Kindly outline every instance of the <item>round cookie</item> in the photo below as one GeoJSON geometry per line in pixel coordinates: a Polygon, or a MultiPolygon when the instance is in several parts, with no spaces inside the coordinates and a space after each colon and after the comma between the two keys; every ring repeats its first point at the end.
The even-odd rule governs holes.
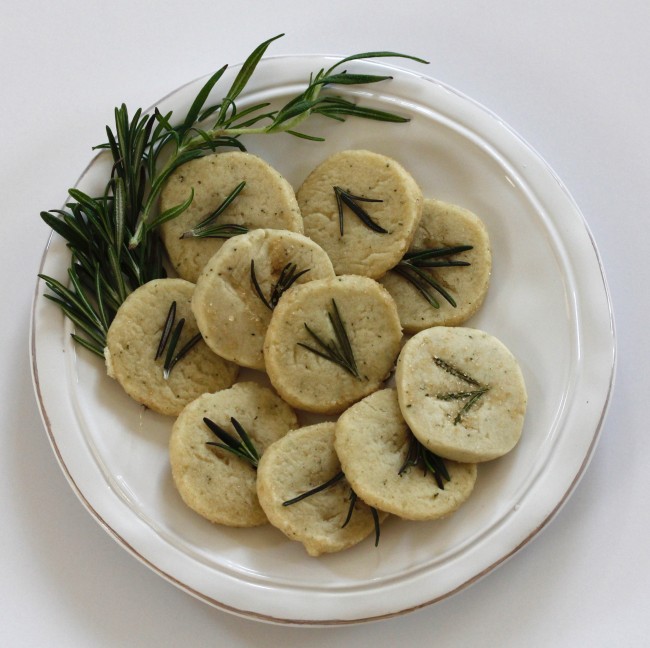
{"type": "MultiPolygon", "coordinates": [[[[356,544],[375,531],[375,527],[372,510],[358,498],[346,525],[351,501],[351,489],[344,477],[321,491],[289,505],[283,503],[327,482],[339,473],[340,465],[333,446],[335,423],[325,422],[294,430],[269,447],[259,464],[257,483],[259,501],[270,522],[292,540],[301,542],[309,555],[313,556],[340,551],[356,544]]],[[[387,516],[383,513],[377,513],[379,520],[387,516]]]]}
{"type": "MultiPolygon", "coordinates": [[[[485,226],[475,214],[461,207],[437,200],[427,199],[424,203],[423,215],[409,250],[409,254],[430,250],[468,246],[472,249],[428,259],[435,262],[465,262],[471,265],[427,268],[417,267],[420,271],[435,281],[454,300],[453,305],[442,294],[421,280],[415,271],[408,266],[400,265],[401,271],[389,271],[381,280],[396,302],[402,325],[406,332],[413,333],[435,325],[456,326],[468,320],[481,306],[488,289],[492,264],[489,238],[485,226]],[[437,308],[431,304],[404,274],[421,284],[437,303],[437,308]]],[[[410,263],[418,264],[413,258],[410,263]]]]}
{"type": "Polygon", "coordinates": [[[287,181],[270,165],[255,155],[239,151],[230,151],[205,156],[191,161],[176,169],[170,176],[161,192],[160,203],[161,212],[185,202],[194,190],[192,204],[180,215],[162,224],[160,228],[161,236],[170,259],[179,276],[195,283],[205,264],[224,243],[223,238],[180,238],[214,212],[242,181],[247,184],[218,218],[216,224],[234,224],[246,227],[250,230],[262,227],[303,232],[302,220],[293,189],[287,181]]]}
{"type": "Polygon", "coordinates": [[[198,280],[192,301],[192,308],[204,340],[215,353],[242,366],[263,370],[265,366],[263,354],[264,339],[271,316],[275,289],[282,277],[286,278],[290,272],[289,264],[293,264],[293,276],[297,278],[294,285],[321,278],[334,277],[334,270],[327,254],[315,243],[303,235],[283,230],[257,229],[228,240],[208,262],[198,280]],[[265,301],[259,296],[253,281],[253,275],[265,301]]]}
{"type": "Polygon", "coordinates": [[[477,465],[443,460],[448,475],[439,474],[437,478],[430,472],[425,470],[421,459],[416,465],[405,466],[410,451],[417,442],[409,430],[401,414],[395,390],[385,389],[374,393],[352,406],[342,414],[336,424],[335,448],[346,477],[359,497],[369,505],[405,519],[416,520],[429,520],[443,517],[455,511],[471,495],[477,476],[477,465]]]}
{"type": "Polygon", "coordinates": [[[433,327],[417,334],[404,345],[399,357],[395,377],[400,408],[409,427],[422,444],[440,456],[462,462],[479,462],[491,460],[507,453],[516,445],[521,436],[527,403],[526,389],[520,367],[511,352],[495,337],[483,331],[461,327],[433,327]]]}
{"type": "Polygon", "coordinates": [[[294,407],[312,412],[331,414],[337,413],[378,388],[392,370],[400,348],[401,332],[397,310],[388,292],[377,282],[369,278],[351,275],[313,281],[295,287],[284,295],[272,315],[265,340],[264,351],[267,373],[274,387],[283,398],[294,407]],[[347,368],[319,354],[327,352],[323,345],[332,347],[344,359],[351,354],[355,365],[347,368]],[[341,322],[337,324],[337,312],[341,322]]]}
{"type": "Polygon", "coordinates": [[[234,527],[250,527],[265,524],[267,519],[259,504],[256,488],[257,471],[252,464],[228,451],[206,444],[221,441],[206,425],[203,418],[208,418],[238,440],[231,417],[237,420],[251,439],[258,453],[262,455],[271,444],[298,425],[294,411],[271,390],[253,382],[241,382],[228,389],[212,394],[204,394],[184,408],[173,426],[169,444],[169,455],[173,481],[184,502],[194,511],[211,522],[234,527]]]}
{"type": "Polygon", "coordinates": [[[164,366],[173,335],[169,337],[165,350],[156,358],[162,335],[172,302],[176,302],[175,326],[179,324],[181,319],[185,320],[180,337],[175,348],[180,352],[184,345],[199,333],[191,308],[191,300],[195,285],[184,280],[168,278],[150,281],[132,292],[119,308],[108,330],[104,352],[108,376],[117,380],[130,397],[149,408],[164,415],[177,416],[185,405],[204,392],[214,392],[231,386],[238,376],[238,367],[213,353],[201,338],[176,364],[165,378],[164,366]]]}
{"type": "Polygon", "coordinates": [[[305,234],[317,242],[329,254],[337,274],[356,274],[378,279],[402,258],[411,243],[421,217],[423,200],[421,190],[412,177],[398,162],[386,156],[364,150],[347,150],[332,155],[311,172],[297,192],[297,198],[304,221],[305,234]],[[343,235],[340,230],[339,204],[335,187],[350,195],[353,203],[366,212],[372,222],[384,231],[375,231],[366,225],[345,202],[345,196],[341,197],[343,220],[343,235]],[[368,202],[358,198],[363,198],[379,202],[368,202]]]}

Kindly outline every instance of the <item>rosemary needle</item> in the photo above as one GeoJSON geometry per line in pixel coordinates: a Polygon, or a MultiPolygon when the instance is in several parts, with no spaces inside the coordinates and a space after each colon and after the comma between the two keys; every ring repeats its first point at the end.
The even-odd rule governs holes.
{"type": "Polygon", "coordinates": [[[319,348],[313,347],[305,343],[299,342],[297,344],[313,353],[330,361],[338,365],[352,375],[357,378],[361,377],[358,370],[349,338],[342,320],[335,300],[332,298],[332,310],[327,313],[334,332],[334,339],[327,341],[322,337],[316,333],[305,323],[304,326],[306,330],[312,338],[317,344],[319,348]]]}
{"type": "Polygon", "coordinates": [[[170,373],[174,366],[200,341],[202,337],[200,333],[195,334],[177,353],[176,351],[185,322],[185,318],[181,318],[174,328],[177,305],[176,301],[172,301],[163,328],[159,344],[154,359],[160,358],[167,347],[167,350],[163,364],[163,376],[166,381],[169,377],[170,373]]]}
{"type": "Polygon", "coordinates": [[[225,430],[209,418],[205,417],[203,419],[204,424],[219,438],[220,442],[207,441],[206,445],[218,447],[233,454],[249,463],[256,469],[261,458],[253,442],[241,424],[233,417],[230,418],[231,423],[239,436],[239,440],[225,430]]]}
{"type": "Polygon", "coordinates": [[[428,449],[409,431],[410,435],[409,444],[406,458],[398,473],[401,476],[411,467],[421,466],[425,475],[428,473],[432,474],[439,488],[444,490],[444,482],[451,480],[443,459],[428,449]]]}
{"type": "Polygon", "coordinates": [[[359,204],[359,202],[363,202],[380,203],[384,200],[358,196],[354,195],[344,190],[340,186],[335,186],[334,189],[337,203],[340,235],[344,236],[344,205],[348,207],[369,229],[378,233],[384,234],[388,233],[386,229],[377,224],[359,204]]]}
{"type": "MultiPolygon", "coordinates": [[[[283,506],[290,506],[327,489],[345,478],[343,471],[338,471],[332,478],[301,494],[282,503],[283,506]]],[[[347,526],[351,519],[358,497],[354,490],[350,487],[349,504],[347,514],[341,527],[344,528],[347,526]]],[[[372,515],[375,533],[375,546],[378,546],[380,535],[380,524],[378,512],[374,507],[369,507],[372,515]]]]}
{"type": "Polygon", "coordinates": [[[441,358],[434,356],[433,361],[440,369],[475,388],[471,390],[462,390],[454,392],[440,393],[435,396],[440,400],[447,401],[459,400],[465,402],[454,418],[454,426],[462,421],[462,417],[472,408],[489,389],[489,387],[481,384],[475,379],[441,358]]]}
{"type": "Polygon", "coordinates": [[[473,249],[471,245],[459,245],[446,247],[426,249],[407,253],[393,270],[411,283],[433,308],[439,308],[440,304],[433,294],[432,290],[440,294],[454,309],[458,305],[453,297],[426,269],[448,267],[465,267],[471,265],[469,262],[450,258],[454,255],[473,249]]]}
{"type": "Polygon", "coordinates": [[[191,229],[183,233],[180,238],[230,238],[239,234],[247,233],[248,228],[242,225],[232,224],[214,224],[216,220],[228,207],[245,187],[246,182],[242,180],[222,202],[215,211],[191,229]]]}
{"type": "Polygon", "coordinates": [[[273,284],[269,299],[266,298],[260,286],[256,276],[254,260],[251,258],[250,270],[251,282],[256,293],[265,306],[270,310],[274,309],[283,293],[287,290],[303,275],[310,271],[310,268],[297,272],[297,265],[290,262],[284,266],[279,276],[277,281],[273,284]]]}

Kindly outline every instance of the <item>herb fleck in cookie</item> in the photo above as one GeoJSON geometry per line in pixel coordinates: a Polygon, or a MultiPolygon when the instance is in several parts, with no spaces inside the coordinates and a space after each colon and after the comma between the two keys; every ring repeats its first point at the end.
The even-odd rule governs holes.
{"type": "Polygon", "coordinates": [[[188,405],[181,413],[174,424],[169,443],[169,456],[174,483],[184,502],[197,513],[211,522],[236,527],[250,527],[265,524],[267,519],[259,504],[256,491],[257,463],[269,446],[298,425],[294,411],[271,390],[254,382],[241,382],[226,390],[213,394],[204,394],[188,405]]]}
{"type": "Polygon", "coordinates": [[[240,365],[260,370],[264,369],[263,345],[271,314],[285,291],[300,283],[334,276],[332,265],[326,253],[310,239],[295,232],[267,229],[257,229],[229,240],[208,262],[198,280],[192,301],[192,308],[204,339],[214,352],[240,365]]]}
{"type": "Polygon", "coordinates": [[[397,310],[388,292],[378,282],[366,277],[348,275],[308,282],[293,288],[280,301],[272,315],[265,340],[264,351],[267,373],[273,385],[281,396],[294,407],[313,412],[332,414],[340,411],[378,388],[392,370],[400,348],[401,332],[397,310]]]}
{"type": "Polygon", "coordinates": [[[414,239],[406,256],[394,269],[381,278],[381,282],[392,295],[398,308],[402,325],[407,332],[412,333],[437,325],[456,326],[468,320],[481,306],[488,289],[492,264],[490,245],[487,231],[481,220],[473,213],[458,206],[427,198],[424,202],[423,214],[414,239]]]}
{"type": "Polygon", "coordinates": [[[302,220],[293,189],[284,177],[265,161],[253,154],[237,151],[209,155],[191,161],[183,165],[171,174],[161,194],[160,208],[163,212],[184,202],[193,194],[191,205],[180,215],[164,223],[161,227],[161,236],[171,261],[180,276],[195,283],[205,264],[222,245],[224,240],[235,234],[262,227],[303,232],[302,220]],[[221,229],[208,236],[197,236],[200,232],[191,233],[195,228],[218,210],[221,206],[225,207],[212,224],[221,229]],[[242,183],[246,183],[230,203],[228,199],[242,183]]]}
{"type": "Polygon", "coordinates": [[[335,423],[326,422],[294,430],[269,447],[259,463],[257,483],[259,501],[270,522],[292,540],[301,542],[309,555],[314,556],[339,551],[355,545],[372,533],[377,533],[379,521],[386,517],[385,513],[374,512],[365,504],[354,496],[342,473],[339,461],[333,447],[335,423]]]}
{"type": "Polygon", "coordinates": [[[335,449],[346,477],[358,496],[371,506],[406,519],[425,520],[441,518],[455,511],[471,495],[477,476],[476,464],[464,464],[440,458],[424,448],[411,433],[401,414],[395,390],[385,389],[374,393],[352,406],[342,414],[336,424],[335,449]]]}
{"type": "Polygon", "coordinates": [[[190,305],[194,288],[193,284],[184,280],[168,278],[150,281],[132,292],[119,308],[109,328],[104,352],[108,375],[116,379],[132,399],[159,413],[172,416],[178,415],[185,405],[204,392],[211,392],[230,387],[238,376],[238,366],[215,354],[201,339],[190,305]]]}
{"type": "Polygon", "coordinates": [[[524,380],[518,362],[504,344],[484,331],[461,327],[433,327],[417,334],[404,345],[399,357],[395,376],[400,408],[405,419],[413,433],[424,446],[440,456],[462,462],[482,462],[504,455],[516,445],[521,436],[527,402],[524,380]]]}
{"type": "Polygon", "coordinates": [[[386,156],[364,150],[347,150],[332,155],[311,172],[296,194],[304,222],[305,234],[317,242],[329,254],[337,274],[355,274],[377,278],[397,264],[409,247],[421,217],[423,200],[421,190],[412,177],[398,162],[386,156]]]}

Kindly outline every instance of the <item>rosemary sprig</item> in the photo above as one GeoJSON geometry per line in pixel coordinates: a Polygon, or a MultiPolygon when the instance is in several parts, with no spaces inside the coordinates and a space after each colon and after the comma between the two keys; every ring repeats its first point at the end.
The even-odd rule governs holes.
{"type": "Polygon", "coordinates": [[[340,366],[346,371],[357,378],[361,377],[358,370],[350,341],[336,303],[332,298],[332,310],[327,313],[334,332],[334,338],[327,341],[317,334],[305,323],[305,329],[318,345],[320,349],[301,342],[296,343],[300,346],[319,356],[324,358],[340,366]]]}
{"type": "MultiPolygon", "coordinates": [[[[283,502],[283,506],[289,506],[297,503],[309,497],[325,490],[329,488],[340,481],[345,478],[343,471],[339,471],[333,477],[311,489],[302,493],[295,497],[283,502]]],[[[350,502],[346,516],[341,528],[346,528],[351,519],[358,497],[354,490],[350,488],[349,502],[350,502]]],[[[375,534],[375,546],[378,546],[380,535],[380,525],[378,511],[373,507],[369,507],[373,518],[375,534]]]]}
{"type": "Polygon", "coordinates": [[[423,474],[432,474],[439,488],[444,490],[444,481],[450,481],[450,477],[443,459],[428,449],[410,432],[409,445],[406,458],[398,473],[401,477],[410,467],[422,466],[423,474]]]}
{"type": "Polygon", "coordinates": [[[348,207],[368,228],[375,232],[384,234],[389,232],[371,219],[365,208],[364,210],[358,203],[363,202],[380,203],[384,200],[359,196],[349,193],[338,186],[333,187],[335,193],[338,211],[340,236],[344,236],[344,205],[348,207]]]}
{"type": "Polygon", "coordinates": [[[273,284],[269,299],[265,297],[257,279],[254,266],[254,260],[251,258],[250,272],[252,285],[256,293],[260,299],[268,309],[273,310],[284,292],[290,288],[300,277],[310,271],[309,268],[298,272],[296,264],[290,262],[285,265],[281,271],[277,281],[273,284]]]}
{"type": "Polygon", "coordinates": [[[260,456],[250,437],[246,432],[242,425],[232,416],[230,420],[233,427],[239,436],[239,440],[225,430],[209,418],[205,417],[203,419],[204,424],[219,438],[219,442],[207,441],[206,445],[218,447],[231,453],[251,464],[256,469],[260,460],[260,456]]]}
{"type": "Polygon", "coordinates": [[[439,357],[433,358],[435,364],[444,371],[464,382],[476,388],[472,390],[463,390],[455,392],[443,393],[436,394],[436,398],[445,401],[450,401],[454,400],[465,401],[463,405],[454,418],[455,425],[461,422],[462,418],[480,399],[489,390],[488,386],[483,385],[473,378],[439,357]]]}
{"type": "Polygon", "coordinates": [[[409,281],[434,308],[439,308],[440,304],[433,294],[432,290],[438,293],[453,307],[457,307],[457,303],[450,293],[438,282],[430,272],[426,272],[421,268],[463,267],[472,265],[468,262],[449,258],[452,256],[473,249],[472,245],[459,245],[416,251],[407,253],[393,270],[409,281]]]}
{"type": "Polygon", "coordinates": [[[217,209],[191,229],[183,233],[180,238],[230,238],[239,234],[243,234],[247,232],[248,228],[244,226],[235,224],[213,224],[216,220],[228,207],[245,187],[246,182],[242,181],[232,191],[217,208],[217,209]]]}
{"type": "MultiPolygon", "coordinates": [[[[349,73],[341,67],[354,60],[382,57],[402,57],[425,63],[423,59],[388,51],[368,52],[347,57],[311,75],[304,90],[276,111],[265,102],[240,109],[237,103],[270,44],[282,35],[264,41],[247,58],[230,86],[215,104],[208,103],[228,66],[223,66],[210,77],[199,91],[186,114],[179,121],[171,111],[164,114],[155,108],[150,115],[139,109],[131,115],[124,104],[116,108],[114,127],[106,126],[106,142],[94,148],[107,151],[112,159],[112,167],[102,195],[92,196],[76,189],[69,190],[70,199],[63,208],[40,213],[44,222],[66,240],[71,253],[68,286],[47,275],[39,275],[52,294],[48,295],[75,325],[74,339],[102,358],[107,330],[119,306],[133,290],[152,279],[164,277],[163,248],[157,229],[163,223],[181,214],[192,203],[192,193],[183,203],[156,214],[160,192],[169,177],[182,164],[225,147],[245,149],[240,136],[284,132],[309,139],[324,139],[299,132],[297,128],[314,113],[342,122],[349,116],[388,122],[406,122],[407,118],[387,112],[359,106],[345,98],[323,94],[324,90],[336,85],[372,84],[386,80],[388,76],[349,73]]],[[[220,235],[235,235],[237,230],[222,228],[220,235]]]]}
{"type": "Polygon", "coordinates": [[[167,347],[165,358],[163,365],[163,376],[166,381],[169,377],[170,373],[174,366],[200,341],[202,337],[200,333],[195,334],[177,353],[176,350],[186,320],[182,317],[174,327],[176,311],[176,301],[173,301],[168,312],[159,343],[155,356],[155,360],[161,357],[167,347]]]}

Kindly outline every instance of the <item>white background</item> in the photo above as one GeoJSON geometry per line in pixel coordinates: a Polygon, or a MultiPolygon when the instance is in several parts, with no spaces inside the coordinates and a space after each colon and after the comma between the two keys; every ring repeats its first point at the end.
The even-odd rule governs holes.
{"type": "Polygon", "coordinates": [[[0,456],[0,644],[4,646],[373,646],[418,645],[461,646],[646,646],[650,640],[650,507],[648,503],[650,440],[647,424],[649,335],[650,136],[649,115],[650,5],[644,0],[437,0],[389,2],[331,0],[327,3],[177,0],[167,2],[74,0],[5,2],[0,33],[2,340],[2,434],[0,456]],[[472,587],[436,605],[386,622],[323,629],[279,627],[243,620],[211,608],[170,585],[131,557],[90,517],[67,484],[50,447],[33,397],[28,350],[28,327],[36,275],[48,232],[37,214],[60,205],[91,156],[90,146],[102,141],[115,104],[147,107],[180,84],[230,63],[240,62],[258,43],[282,31],[287,35],[272,46],[271,54],[322,53],[346,54],[379,49],[405,51],[431,60],[427,73],[460,90],[498,114],[539,152],[563,180],[583,212],[599,248],[611,291],[616,319],[619,357],[615,393],[595,456],[573,496],[543,533],[505,564],[472,587]]]}

